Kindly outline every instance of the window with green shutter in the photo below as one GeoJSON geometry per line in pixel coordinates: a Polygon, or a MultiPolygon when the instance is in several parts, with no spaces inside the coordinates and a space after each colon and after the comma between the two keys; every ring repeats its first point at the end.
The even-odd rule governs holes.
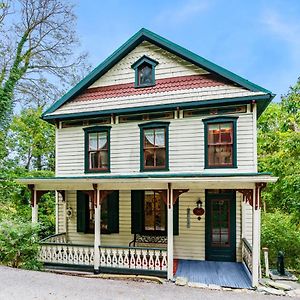
{"type": "MultiPolygon", "coordinates": [[[[131,193],[131,232],[134,234],[165,235],[167,232],[167,207],[160,197],[160,194],[154,191],[134,190],[131,193]]],[[[178,236],[179,232],[179,198],[173,208],[173,234],[178,236]]]]}
{"type": "MultiPolygon", "coordinates": [[[[103,201],[101,208],[101,234],[119,233],[119,191],[114,191],[106,197],[103,201]]],[[[95,220],[94,218],[95,212],[92,201],[91,197],[81,191],[77,191],[77,232],[94,233],[94,224],[95,220]]]]}

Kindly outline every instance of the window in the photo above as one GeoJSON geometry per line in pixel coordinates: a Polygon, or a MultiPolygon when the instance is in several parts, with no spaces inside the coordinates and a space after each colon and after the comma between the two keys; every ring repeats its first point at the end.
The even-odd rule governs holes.
{"type": "Polygon", "coordinates": [[[144,231],[156,232],[160,231],[165,232],[166,228],[166,206],[161,196],[158,192],[152,191],[145,191],[144,204],[144,231]]]}
{"type": "MultiPolygon", "coordinates": [[[[157,235],[161,236],[166,235],[167,229],[167,207],[162,198],[161,194],[157,191],[131,190],[131,230],[132,234],[157,235]]],[[[173,206],[173,234],[178,236],[179,232],[179,198],[173,206]]]]}
{"type": "MultiPolygon", "coordinates": [[[[115,233],[119,232],[119,191],[114,191],[106,197],[103,201],[101,205],[101,234],[110,233],[115,233]]],[[[77,232],[94,233],[95,221],[95,211],[91,196],[88,194],[94,191],[81,192],[83,191],[77,191],[77,232]]]]}
{"type": "Polygon", "coordinates": [[[110,169],[110,127],[94,126],[96,127],[84,128],[85,134],[85,173],[98,172],[108,172],[110,169]]]}
{"type": "Polygon", "coordinates": [[[132,67],[135,71],[135,87],[144,87],[151,86],[155,85],[155,68],[158,63],[154,60],[146,56],[143,56],[136,62],[132,65],[132,67]]]}
{"type": "Polygon", "coordinates": [[[165,122],[151,122],[153,123],[140,124],[141,136],[141,171],[162,170],[168,170],[168,127],[169,123],[165,122]]]}
{"type": "Polygon", "coordinates": [[[205,168],[224,168],[229,167],[231,168],[236,167],[236,129],[236,117],[221,117],[217,118],[213,118],[204,120],[205,128],[205,168]]]}

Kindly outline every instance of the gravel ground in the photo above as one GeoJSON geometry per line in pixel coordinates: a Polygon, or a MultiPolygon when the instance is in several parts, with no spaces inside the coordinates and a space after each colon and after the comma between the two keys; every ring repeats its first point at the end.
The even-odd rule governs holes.
{"type": "MultiPolygon", "coordinates": [[[[0,266],[0,300],[21,299],[86,299],[90,300],[97,299],[126,299],[147,300],[153,299],[157,300],[162,299],[174,299],[178,300],[182,299],[187,300],[205,299],[216,300],[220,299],[225,300],[229,299],[232,300],[270,300],[289,299],[285,297],[270,296],[248,291],[222,291],[176,286],[172,283],[159,284],[153,283],[118,280],[113,280],[94,278],[85,278],[44,272],[26,271],[0,266]]],[[[297,298],[288,298],[292,300],[297,298]]]]}

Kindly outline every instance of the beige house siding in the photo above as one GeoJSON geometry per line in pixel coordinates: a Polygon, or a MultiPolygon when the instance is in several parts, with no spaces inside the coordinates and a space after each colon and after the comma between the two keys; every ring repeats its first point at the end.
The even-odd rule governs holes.
{"type": "MultiPolygon", "coordinates": [[[[169,168],[170,172],[194,172],[213,173],[223,173],[227,172],[231,173],[234,169],[216,169],[204,170],[204,125],[201,117],[192,117],[188,118],[165,120],[170,121],[169,132],[169,168]]],[[[130,122],[111,125],[111,172],[108,174],[128,174],[139,173],[140,169],[140,129],[138,125],[143,122],[130,122]]],[[[93,174],[84,174],[84,132],[82,127],[72,127],[70,128],[57,129],[57,149],[56,176],[93,176],[93,174]]],[[[237,123],[237,152],[238,168],[233,172],[255,172],[253,147],[251,142],[253,138],[252,131],[252,125],[253,119],[251,113],[244,113],[239,116],[237,123]]]]}
{"type": "Polygon", "coordinates": [[[89,87],[96,87],[112,85],[119,84],[130,83],[134,82],[134,71],[131,67],[131,65],[144,55],[145,55],[159,62],[155,69],[156,79],[190,75],[207,74],[208,72],[182,59],[177,56],[158,47],[146,41],[144,41],[127,55],[99,79],[95,82],[89,87]]]}
{"type": "MultiPolygon", "coordinates": [[[[205,215],[203,215],[200,221],[197,218],[192,212],[196,202],[200,198],[204,200],[205,198],[205,190],[190,190],[190,191],[181,195],[179,202],[179,235],[174,237],[174,258],[185,259],[205,260],[205,215]],[[190,208],[190,227],[187,229],[187,209],[190,208]]],[[[101,235],[101,244],[105,246],[128,246],[129,242],[133,240],[133,236],[131,233],[131,191],[120,191],[119,214],[119,233],[117,234],[101,235]]],[[[71,243],[82,244],[94,244],[94,235],[92,234],[77,233],[77,225],[76,216],[77,212],[76,203],[76,191],[67,191],[67,200],[68,206],[73,208],[73,217],[68,221],[68,238],[71,243]]],[[[237,261],[241,261],[241,197],[237,195],[236,204],[236,243],[237,261]]],[[[205,200],[203,206],[205,210],[205,200]]]]}

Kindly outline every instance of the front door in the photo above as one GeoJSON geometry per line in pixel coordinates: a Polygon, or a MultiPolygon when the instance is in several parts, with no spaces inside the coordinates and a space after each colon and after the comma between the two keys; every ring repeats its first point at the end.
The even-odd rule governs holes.
{"type": "Polygon", "coordinates": [[[206,207],[205,224],[206,230],[205,253],[206,260],[215,261],[236,261],[236,205],[235,192],[231,190],[206,190],[206,207]]]}

